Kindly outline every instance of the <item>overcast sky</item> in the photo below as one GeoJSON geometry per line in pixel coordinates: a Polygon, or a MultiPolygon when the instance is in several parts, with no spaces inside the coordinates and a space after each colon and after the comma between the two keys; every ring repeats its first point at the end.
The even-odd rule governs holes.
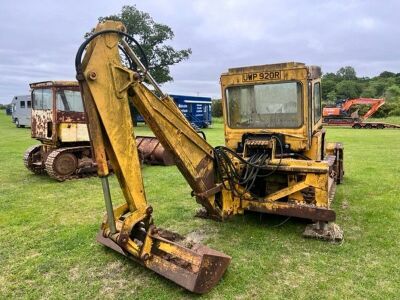
{"type": "Polygon", "coordinates": [[[175,33],[175,39],[170,43],[178,49],[191,48],[193,53],[190,59],[170,68],[175,81],[162,86],[167,93],[219,97],[219,75],[230,67],[291,61],[298,61],[321,66],[324,72],[334,72],[342,66],[353,65],[359,76],[375,76],[385,70],[400,73],[400,1],[336,1],[234,0],[201,0],[196,1],[178,0],[126,1],[112,0],[43,0],[39,1],[19,0],[0,0],[0,103],[9,103],[14,95],[29,94],[29,82],[60,79],[75,79],[74,58],[79,45],[84,41],[83,35],[96,25],[98,17],[118,13],[123,5],[136,5],[138,9],[149,13],[155,21],[169,25],[175,33]]]}

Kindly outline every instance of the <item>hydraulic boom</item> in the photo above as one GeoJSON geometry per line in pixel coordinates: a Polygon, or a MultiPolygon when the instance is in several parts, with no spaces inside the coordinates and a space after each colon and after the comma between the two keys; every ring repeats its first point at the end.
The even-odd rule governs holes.
{"type": "Polygon", "coordinates": [[[365,121],[375,113],[376,113],[381,106],[385,104],[385,100],[381,98],[377,99],[371,98],[355,98],[353,99],[347,99],[342,102],[338,106],[334,107],[324,107],[323,112],[324,121],[327,122],[332,119],[333,120],[338,119],[349,118],[355,121],[365,121]],[[369,110],[362,116],[358,116],[358,110],[350,115],[349,112],[351,108],[356,105],[366,105],[370,106],[369,110]]]}
{"type": "MultiPolygon", "coordinates": [[[[85,107],[89,121],[89,131],[98,168],[98,174],[102,181],[108,220],[104,221],[98,237],[99,242],[137,261],[143,265],[189,290],[198,293],[205,293],[217,283],[225,271],[231,258],[224,254],[197,243],[190,247],[186,247],[182,236],[154,227],[152,215],[152,207],[147,203],[129,107],[128,99],[133,97],[135,105],[139,104],[139,96],[143,104],[139,110],[142,115],[152,114],[153,118],[145,118],[148,123],[154,126],[158,137],[162,137],[161,142],[171,150],[180,149],[178,166],[182,168],[192,187],[197,190],[202,190],[213,182],[213,178],[206,180],[207,176],[212,176],[212,169],[204,171],[204,163],[212,164],[212,147],[209,154],[207,144],[191,127],[169,97],[164,97],[161,103],[158,98],[143,85],[136,73],[123,67],[118,53],[119,34],[109,32],[91,40],[82,63],[81,58],[85,44],[77,54],[77,77],[81,86],[85,107]],[[106,153],[121,186],[126,203],[113,208],[107,179],[109,174],[106,157],[106,153]],[[202,151],[202,157],[189,159],[191,151],[201,146],[189,146],[198,143],[207,150],[202,151]],[[159,102],[154,108],[145,101],[159,102]],[[179,123],[172,127],[168,118],[172,119],[179,123]],[[180,143],[186,143],[188,147],[175,147],[180,143]],[[175,126],[183,128],[184,132],[178,133],[175,126]],[[159,133],[170,132],[167,136],[159,133]],[[148,107],[146,112],[142,107],[148,107]]],[[[111,29],[124,30],[119,23],[107,22],[98,26],[96,32],[111,29]]]]}

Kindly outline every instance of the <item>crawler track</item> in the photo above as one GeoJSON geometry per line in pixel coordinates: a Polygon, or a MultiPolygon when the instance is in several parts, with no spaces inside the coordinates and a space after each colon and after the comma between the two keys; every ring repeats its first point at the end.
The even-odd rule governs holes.
{"type": "Polygon", "coordinates": [[[34,174],[41,175],[46,173],[46,171],[40,161],[39,163],[38,163],[34,161],[34,156],[39,152],[40,152],[41,145],[35,145],[30,147],[25,151],[23,159],[24,164],[27,169],[34,173],[34,174]]]}
{"type": "MultiPolygon", "coordinates": [[[[57,149],[51,152],[48,156],[45,163],[45,169],[48,175],[52,178],[58,181],[62,181],[93,176],[97,176],[96,168],[94,162],[90,165],[81,166],[79,157],[85,150],[89,150],[91,154],[91,146],[85,146],[83,147],[70,147],[57,149]],[[75,170],[65,173],[59,173],[60,165],[60,158],[67,154],[71,154],[69,157],[75,156],[76,160],[76,165],[75,170]]],[[[67,166],[67,168],[72,168],[71,166],[67,166]]]]}

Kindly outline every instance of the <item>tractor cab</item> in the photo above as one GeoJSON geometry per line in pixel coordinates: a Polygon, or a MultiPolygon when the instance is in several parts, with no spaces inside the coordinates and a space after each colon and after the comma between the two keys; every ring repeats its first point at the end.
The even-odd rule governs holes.
{"type": "Polygon", "coordinates": [[[47,82],[32,83],[30,86],[32,90],[32,130],[31,132],[32,138],[38,139],[44,143],[58,145],[64,143],[70,143],[74,144],[88,143],[89,139],[83,105],[78,83],[71,81],[45,81],[47,82]]]}

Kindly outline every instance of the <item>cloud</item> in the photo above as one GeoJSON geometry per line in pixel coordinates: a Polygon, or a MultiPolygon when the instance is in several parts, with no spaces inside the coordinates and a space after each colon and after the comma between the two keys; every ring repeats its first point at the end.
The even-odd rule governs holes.
{"type": "MultiPolygon", "coordinates": [[[[149,13],[156,21],[171,26],[176,36],[170,44],[179,49],[191,48],[193,53],[190,59],[170,68],[175,81],[162,86],[169,93],[185,93],[219,97],[219,76],[230,67],[290,61],[298,61],[321,66],[324,72],[332,72],[346,65],[353,65],[360,76],[374,76],[385,70],[400,72],[400,59],[398,55],[400,28],[398,21],[399,1],[326,0],[322,1],[266,0],[245,1],[241,0],[193,0],[155,0],[137,2],[138,8],[149,13]]],[[[89,0],[81,1],[76,0],[60,1],[42,0],[39,6],[36,1],[22,0],[16,1],[2,0],[0,12],[2,23],[2,34],[0,38],[0,102],[7,104],[15,94],[29,93],[28,83],[41,80],[62,79],[71,79],[75,78],[74,57],[85,33],[95,26],[98,17],[118,13],[126,1],[89,0]]]]}
{"type": "Polygon", "coordinates": [[[356,24],[362,29],[368,30],[372,30],[376,29],[378,24],[377,20],[371,17],[364,17],[356,21],[356,24]]]}

